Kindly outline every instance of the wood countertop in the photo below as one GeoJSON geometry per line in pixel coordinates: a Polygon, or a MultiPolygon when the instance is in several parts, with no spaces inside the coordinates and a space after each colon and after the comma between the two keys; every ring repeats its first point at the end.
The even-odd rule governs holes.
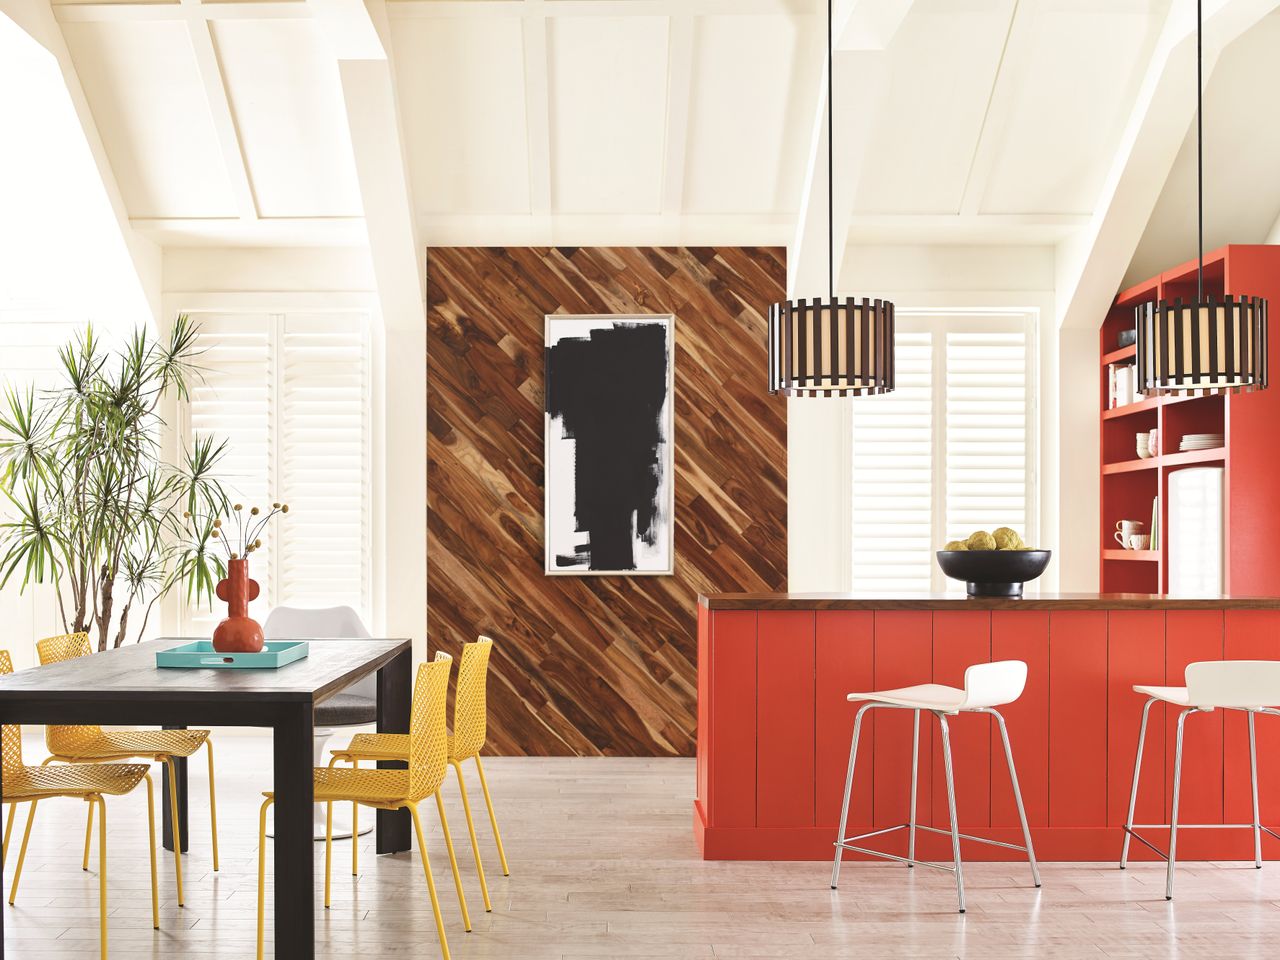
{"type": "Polygon", "coordinates": [[[1100,610],[1123,609],[1161,610],[1231,609],[1280,610],[1280,597],[1219,596],[1215,597],[1178,597],[1156,594],[1123,593],[1026,593],[1023,598],[979,597],[938,593],[911,593],[878,595],[851,593],[726,593],[699,596],[699,605],[710,610],[960,610],[964,609],[1017,610],[1100,610]]]}

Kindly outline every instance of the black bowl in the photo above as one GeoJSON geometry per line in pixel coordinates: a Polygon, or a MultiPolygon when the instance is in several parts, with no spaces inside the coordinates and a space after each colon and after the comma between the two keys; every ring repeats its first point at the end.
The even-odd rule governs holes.
{"type": "Polygon", "coordinates": [[[996,596],[1021,597],[1024,582],[1037,578],[1045,571],[1051,557],[1051,550],[1001,550],[957,551],[939,550],[936,554],[940,568],[950,578],[966,581],[967,593],[971,596],[996,596]]]}

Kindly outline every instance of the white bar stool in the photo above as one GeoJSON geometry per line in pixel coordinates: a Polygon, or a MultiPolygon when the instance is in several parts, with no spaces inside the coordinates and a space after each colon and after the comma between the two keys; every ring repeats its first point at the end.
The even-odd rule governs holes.
{"type": "Polygon", "coordinates": [[[1185,687],[1134,685],[1133,690],[1148,697],[1143,709],[1128,811],[1124,827],[1125,834],[1119,868],[1126,869],[1131,838],[1136,838],[1167,862],[1166,899],[1172,900],[1178,828],[1252,829],[1254,836],[1255,868],[1262,869],[1261,836],[1262,830],[1279,840],[1280,835],[1260,823],[1259,810],[1255,722],[1255,714],[1280,715],[1273,706],[1280,703],[1280,661],[1198,661],[1188,665],[1185,672],[1185,687]],[[1185,719],[1192,714],[1220,709],[1244,711],[1248,717],[1251,775],[1253,822],[1248,824],[1178,824],[1185,719]],[[1147,723],[1151,707],[1158,702],[1181,707],[1177,727],[1170,824],[1133,824],[1147,723]],[[1137,833],[1138,829],[1166,829],[1171,832],[1167,854],[1137,833]]]}
{"type": "Polygon", "coordinates": [[[848,694],[848,701],[867,701],[858,711],[855,720],[831,881],[832,890],[837,887],[843,852],[848,850],[907,864],[929,866],[955,874],[959,912],[965,913],[963,869],[959,843],[961,838],[1026,852],[1036,888],[1041,883],[1004,719],[994,708],[1018,700],[1025,686],[1028,666],[1022,661],[1001,661],[974,665],[966,669],[963,690],[933,683],[891,690],[848,694]],[[1021,846],[958,833],[952,759],[947,718],[963,712],[991,713],[998,723],[1025,843],[1021,846]],[[910,812],[908,822],[847,838],[845,832],[863,714],[877,708],[914,710],[910,812]],[[950,821],[950,831],[915,823],[920,719],[922,710],[937,716],[941,731],[950,821]],[[915,860],[915,833],[917,829],[952,837],[953,865],[915,860]],[[902,857],[853,845],[856,841],[906,828],[908,832],[908,857],[902,857]]]}

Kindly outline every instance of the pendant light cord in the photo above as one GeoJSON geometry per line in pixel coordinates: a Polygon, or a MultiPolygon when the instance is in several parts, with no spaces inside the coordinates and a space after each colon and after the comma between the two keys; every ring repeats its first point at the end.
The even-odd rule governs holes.
{"type": "Polygon", "coordinates": [[[833,185],[834,152],[833,101],[833,0],[827,0],[827,89],[828,175],[828,249],[829,271],[829,301],[833,303],[835,299],[834,288],[834,208],[833,185]]]}
{"type": "Polygon", "coordinates": [[[1202,43],[1203,18],[1202,7],[1202,0],[1197,0],[1197,162],[1198,242],[1197,303],[1204,303],[1203,276],[1204,254],[1203,157],[1203,120],[1202,43]]]}

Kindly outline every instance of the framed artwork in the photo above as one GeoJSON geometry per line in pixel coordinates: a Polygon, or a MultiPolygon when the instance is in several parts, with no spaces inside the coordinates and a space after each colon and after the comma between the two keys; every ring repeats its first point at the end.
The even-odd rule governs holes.
{"type": "Polygon", "coordinates": [[[556,575],[622,574],[671,575],[674,568],[674,315],[549,315],[545,317],[544,473],[545,572],[556,575]]]}

